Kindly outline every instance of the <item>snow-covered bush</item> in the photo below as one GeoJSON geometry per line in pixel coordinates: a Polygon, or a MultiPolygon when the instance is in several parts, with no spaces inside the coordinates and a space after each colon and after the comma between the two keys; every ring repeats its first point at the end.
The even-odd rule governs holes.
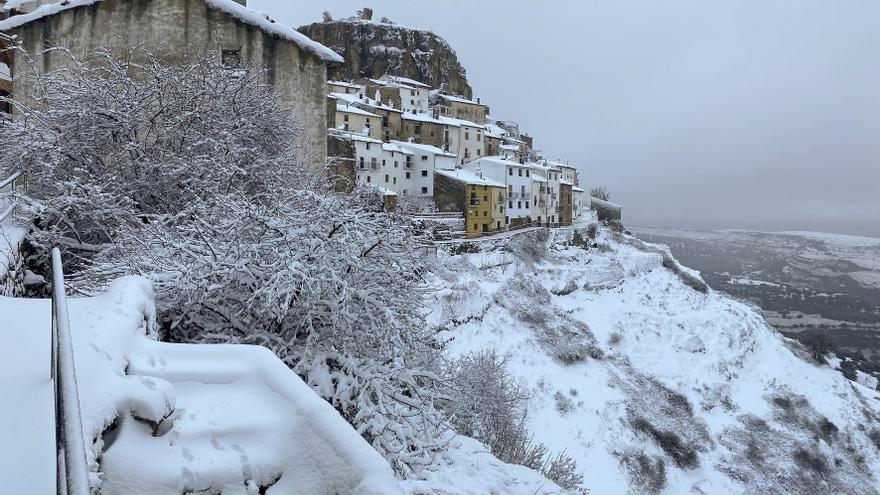
{"type": "Polygon", "coordinates": [[[440,349],[422,316],[423,275],[432,265],[407,218],[384,213],[374,190],[359,190],[343,197],[332,192],[310,172],[321,167],[301,166],[293,141],[299,127],[260,69],[226,67],[214,57],[193,55],[174,66],[164,65],[162,56],[137,49],[120,57],[102,49],[84,61],[59,48],[69,60],[68,68],[30,77],[31,92],[17,106],[21,119],[2,122],[0,164],[19,163],[29,178],[22,209],[34,219],[33,242],[45,250],[54,245],[65,246],[72,280],[86,290],[96,290],[120,274],[141,274],[154,282],[165,338],[172,341],[250,343],[269,347],[326,399],[405,476],[431,463],[442,446],[438,430],[445,430],[445,421],[432,405],[438,377],[431,370],[440,349]]]}
{"type": "Polygon", "coordinates": [[[514,379],[507,369],[506,360],[491,349],[465,355],[452,364],[448,373],[450,377],[450,399],[443,403],[455,428],[459,433],[476,438],[488,445],[494,455],[504,462],[518,464],[534,469],[564,488],[573,490],[581,486],[583,479],[573,459],[563,453],[553,456],[544,444],[533,442],[526,424],[529,395],[523,384],[514,379]]]}

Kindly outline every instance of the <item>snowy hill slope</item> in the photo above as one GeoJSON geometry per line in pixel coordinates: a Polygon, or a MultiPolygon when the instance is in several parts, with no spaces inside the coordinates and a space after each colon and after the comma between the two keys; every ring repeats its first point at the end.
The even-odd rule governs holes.
{"type": "Polygon", "coordinates": [[[431,320],[451,341],[449,351],[454,356],[492,347],[507,355],[510,371],[523,380],[532,393],[529,421],[536,440],[574,456],[585,475],[585,485],[595,493],[707,493],[875,494],[880,480],[880,397],[876,392],[848,381],[830,368],[808,362],[796,346],[768,327],[757,310],[707,289],[693,272],[680,267],[664,249],[602,231],[594,248],[571,242],[572,232],[556,231],[549,240],[527,234],[508,243],[484,244],[481,252],[455,255],[443,254],[445,288],[430,297],[431,320]]]}

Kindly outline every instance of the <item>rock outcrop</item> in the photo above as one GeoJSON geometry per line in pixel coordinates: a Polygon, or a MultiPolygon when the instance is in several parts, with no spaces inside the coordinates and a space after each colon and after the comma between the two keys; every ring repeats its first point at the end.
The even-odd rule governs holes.
{"type": "Polygon", "coordinates": [[[472,89],[468,83],[465,70],[460,63],[455,52],[444,39],[429,31],[410,28],[386,21],[382,22],[359,19],[329,20],[300,27],[299,31],[339,53],[346,60],[335,77],[348,80],[355,80],[362,77],[378,78],[386,73],[418,80],[449,93],[472,98],[472,89]]]}

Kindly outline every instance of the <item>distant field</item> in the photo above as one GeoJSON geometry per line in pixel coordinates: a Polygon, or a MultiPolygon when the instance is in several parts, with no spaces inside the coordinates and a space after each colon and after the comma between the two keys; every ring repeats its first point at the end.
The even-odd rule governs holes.
{"type": "Polygon", "coordinates": [[[668,245],[683,264],[702,272],[705,280],[714,288],[762,307],[768,321],[786,335],[797,338],[805,331],[816,329],[826,333],[838,349],[858,359],[880,366],[880,239],[809,232],[792,232],[772,233],[741,231],[700,231],[635,227],[632,231],[644,240],[668,245]]]}

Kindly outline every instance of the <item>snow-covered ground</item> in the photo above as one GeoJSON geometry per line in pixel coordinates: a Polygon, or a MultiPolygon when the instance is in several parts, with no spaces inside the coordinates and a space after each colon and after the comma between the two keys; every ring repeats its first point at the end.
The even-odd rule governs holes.
{"type": "MultiPolygon", "coordinates": [[[[400,489],[387,463],[324,401],[266,349],[249,346],[209,346],[164,344],[151,339],[154,311],[150,285],[141,278],[125,278],[114,283],[107,293],[92,298],[70,299],[70,313],[85,438],[93,483],[104,495],[178,495],[212,489],[227,494],[400,493],[400,489]]],[[[54,443],[52,395],[49,377],[50,301],[0,298],[0,314],[5,322],[0,327],[0,372],[3,398],[15,400],[0,409],[3,493],[54,494],[54,443]]]]}
{"type": "Polygon", "coordinates": [[[877,493],[880,457],[880,394],[846,379],[828,367],[810,363],[792,343],[773,330],[753,308],[712,291],[696,290],[683,269],[657,248],[603,231],[595,247],[586,250],[567,241],[565,232],[555,233],[545,254],[538,243],[488,247],[479,253],[440,256],[448,272],[442,275],[446,288],[431,297],[431,323],[444,330],[453,356],[492,347],[507,355],[511,371],[523,380],[533,393],[528,417],[536,440],[574,456],[592,493],[795,493],[800,494],[877,493]]]}

